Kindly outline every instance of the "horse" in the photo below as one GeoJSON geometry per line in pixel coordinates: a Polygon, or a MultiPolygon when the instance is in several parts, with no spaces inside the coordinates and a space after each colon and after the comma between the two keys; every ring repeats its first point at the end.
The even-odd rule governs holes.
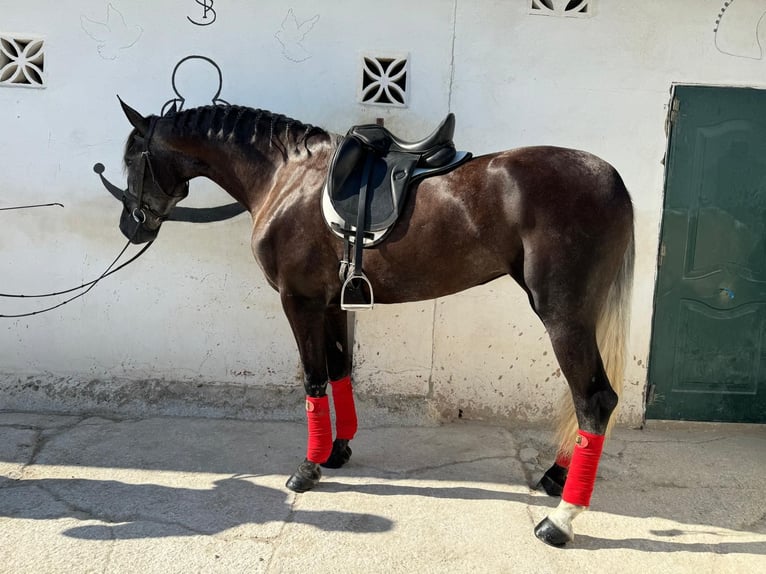
{"type": "MultiPolygon", "coordinates": [[[[452,171],[414,183],[397,223],[384,242],[365,250],[364,269],[379,305],[439,298],[510,275],[525,292],[530,305],[544,325],[569,390],[559,414],[557,458],[539,482],[549,495],[562,497],[558,504],[533,530],[538,539],[557,547],[573,541],[572,520],[589,506],[603,446],[622,386],[634,258],[633,202],[620,175],[608,162],[586,152],[558,147],[536,145],[473,157],[452,171]]],[[[321,214],[323,188],[332,156],[342,138],[321,128],[269,111],[230,105],[216,105],[145,116],[119,100],[132,129],[123,152],[128,184],[118,227],[133,244],[153,241],[172,208],[189,194],[188,180],[202,175],[219,185],[248,210],[252,217],[251,249],[269,284],[277,291],[294,336],[303,367],[308,437],[306,456],[285,484],[291,491],[306,492],[317,486],[324,468],[339,468],[351,459],[350,442],[357,431],[347,324],[348,312],[341,307],[339,268],[345,245],[332,233],[321,214]],[[336,412],[334,440],[331,411],[336,412]]]]}

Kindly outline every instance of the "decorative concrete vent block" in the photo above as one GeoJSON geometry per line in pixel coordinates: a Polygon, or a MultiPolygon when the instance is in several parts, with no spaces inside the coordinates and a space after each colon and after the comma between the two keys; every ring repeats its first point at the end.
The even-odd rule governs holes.
{"type": "Polygon", "coordinates": [[[361,55],[358,97],[360,103],[394,107],[407,107],[409,100],[409,54],[405,53],[389,54],[371,54],[367,53],[361,55]]]}
{"type": "Polygon", "coordinates": [[[0,33],[0,86],[44,88],[46,84],[45,79],[45,47],[43,38],[0,33]]]}
{"type": "Polygon", "coordinates": [[[529,0],[529,10],[530,14],[566,17],[588,18],[592,17],[595,6],[596,0],[529,0]]]}

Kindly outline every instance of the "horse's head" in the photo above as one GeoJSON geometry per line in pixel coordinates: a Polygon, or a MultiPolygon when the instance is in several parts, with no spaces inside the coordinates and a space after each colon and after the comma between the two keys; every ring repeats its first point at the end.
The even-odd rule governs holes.
{"type": "Polygon", "coordinates": [[[144,117],[138,112],[120,100],[123,111],[134,128],[129,137],[125,148],[124,161],[128,178],[128,186],[123,198],[124,209],[121,215],[119,226],[123,234],[133,243],[144,243],[155,239],[162,223],[176,204],[188,195],[188,166],[179,152],[172,149],[161,135],[157,133],[157,125],[161,118],[157,116],[144,117]]]}

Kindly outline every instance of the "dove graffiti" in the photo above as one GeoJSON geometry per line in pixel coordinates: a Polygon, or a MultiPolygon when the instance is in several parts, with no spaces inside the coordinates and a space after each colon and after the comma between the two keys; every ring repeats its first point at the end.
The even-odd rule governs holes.
{"type": "Polygon", "coordinates": [[[99,54],[103,59],[112,60],[116,59],[122,50],[128,49],[137,43],[143,32],[143,28],[137,25],[128,25],[122,14],[110,3],[107,7],[107,14],[105,22],[94,21],[86,16],[81,15],[81,26],[85,33],[98,43],[97,49],[99,54]]]}
{"type": "Polygon", "coordinates": [[[275,37],[282,47],[282,52],[285,58],[294,62],[302,62],[310,58],[311,54],[307,51],[303,44],[304,37],[309,33],[320,18],[318,14],[309,19],[299,23],[291,7],[283,21],[280,29],[275,33],[275,37]]]}

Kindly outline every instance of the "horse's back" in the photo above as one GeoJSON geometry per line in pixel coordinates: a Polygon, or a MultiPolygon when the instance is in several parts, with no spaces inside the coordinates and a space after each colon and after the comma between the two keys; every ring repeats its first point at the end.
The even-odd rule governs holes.
{"type": "Polygon", "coordinates": [[[615,251],[623,250],[632,231],[632,209],[629,196],[620,176],[609,163],[589,153],[565,148],[539,146],[514,149],[476,157],[448,174],[428,179],[418,185],[399,223],[384,244],[368,253],[365,266],[372,280],[380,283],[380,302],[395,302],[443,296],[509,274],[524,285],[524,273],[534,262],[547,269],[566,269],[576,260],[580,265],[579,274],[590,274],[590,268],[598,268],[600,261],[590,261],[607,245],[613,245],[615,251]]]}
{"type": "Polygon", "coordinates": [[[545,196],[572,201],[585,199],[590,196],[594,200],[629,199],[629,195],[620,175],[612,165],[603,159],[591,153],[576,149],[551,146],[532,146],[512,149],[476,158],[478,160],[487,159],[487,170],[501,170],[521,185],[521,191],[535,197],[545,196]]]}

